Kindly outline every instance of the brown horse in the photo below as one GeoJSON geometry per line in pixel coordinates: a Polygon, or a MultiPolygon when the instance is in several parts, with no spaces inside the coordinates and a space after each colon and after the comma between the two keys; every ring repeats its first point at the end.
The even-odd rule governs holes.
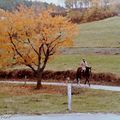
{"type": "Polygon", "coordinates": [[[85,83],[84,83],[85,85],[88,81],[88,83],[90,87],[90,83],[89,79],[91,75],[91,67],[86,67],[86,70],[83,72],[81,67],[80,66],[77,70],[76,75],[77,84],[80,83],[81,78],[84,77],[85,79],[85,83]]]}

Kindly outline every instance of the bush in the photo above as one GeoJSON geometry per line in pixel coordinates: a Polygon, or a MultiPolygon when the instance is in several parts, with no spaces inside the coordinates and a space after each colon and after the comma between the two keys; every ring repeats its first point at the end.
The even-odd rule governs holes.
{"type": "MultiPolygon", "coordinates": [[[[49,79],[66,81],[69,76],[70,80],[74,80],[76,75],[76,71],[69,70],[65,71],[52,71],[48,70],[50,71],[44,71],[43,74],[43,79],[45,80],[49,80],[49,79]]],[[[25,78],[25,76],[28,78],[35,78],[35,77],[34,73],[30,70],[15,70],[11,71],[0,71],[0,78],[8,79],[13,78],[17,78],[21,79],[25,78]]],[[[95,81],[100,81],[113,82],[117,81],[120,82],[120,78],[116,77],[114,74],[110,73],[92,73],[92,77],[91,79],[95,81]]]]}
{"type": "Polygon", "coordinates": [[[82,23],[96,21],[111,17],[118,15],[116,14],[118,13],[109,10],[105,10],[101,8],[97,9],[82,9],[84,10],[78,9],[73,9],[68,12],[68,18],[70,18],[70,20],[74,23],[82,23]]]}

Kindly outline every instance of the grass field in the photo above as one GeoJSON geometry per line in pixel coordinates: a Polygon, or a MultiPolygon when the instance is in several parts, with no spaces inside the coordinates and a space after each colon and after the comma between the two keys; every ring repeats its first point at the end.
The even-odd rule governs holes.
{"type": "MultiPolygon", "coordinates": [[[[120,48],[120,17],[113,17],[103,20],[89,23],[81,24],[79,25],[80,29],[79,35],[78,36],[75,41],[75,46],[73,47],[79,47],[75,50],[82,48],[80,47],[91,47],[95,48],[95,47],[111,48],[113,47],[120,48]]],[[[89,50],[87,55],[86,52],[78,52],[76,51],[77,54],[71,54],[69,50],[68,49],[69,56],[66,51],[66,55],[61,55],[57,57],[55,57],[55,59],[48,64],[47,69],[60,70],[67,70],[71,69],[76,70],[79,65],[82,58],[86,58],[86,59],[92,68],[92,71],[100,73],[101,72],[113,73],[119,75],[120,75],[120,55],[108,55],[100,54],[102,55],[96,54],[89,54],[89,50]]],[[[118,52],[120,53],[119,49],[118,52]]]]}
{"type": "MultiPolygon", "coordinates": [[[[50,86],[46,88],[45,89],[43,85],[43,89],[39,90],[33,90],[34,86],[29,86],[5,84],[0,84],[0,114],[30,114],[53,113],[64,113],[68,112],[67,107],[67,103],[66,88],[64,87],[56,87],[50,86]]],[[[75,87],[73,93],[74,93],[72,101],[72,111],[75,112],[109,112],[120,113],[120,103],[119,105],[120,97],[120,92],[116,92],[97,90],[83,89],[79,89],[75,90],[75,87]]]]}
{"type": "Polygon", "coordinates": [[[89,23],[81,24],[79,26],[80,29],[79,34],[76,39],[75,42],[75,46],[80,47],[119,47],[120,49],[120,17],[112,17],[114,18],[110,18],[103,20],[89,23]]]}
{"type": "Polygon", "coordinates": [[[92,71],[94,72],[98,72],[98,73],[102,72],[106,72],[109,73],[107,72],[118,74],[116,75],[120,75],[120,56],[114,55],[83,55],[79,54],[81,55],[62,55],[58,57],[56,56],[53,60],[49,62],[46,69],[53,70],[75,70],[79,67],[81,59],[84,58],[88,61],[89,65],[92,67],[92,71]]]}
{"type": "MultiPolygon", "coordinates": [[[[93,67],[92,68],[92,72],[99,73],[104,73],[102,72],[108,73],[112,73],[118,75],[116,76],[120,76],[120,56],[118,55],[87,55],[79,54],[81,55],[75,54],[71,55],[62,55],[56,56],[52,59],[48,63],[45,69],[48,70],[62,71],[67,70],[77,70],[77,69],[80,65],[80,63],[83,57],[84,58],[88,61],[89,66],[93,67]]],[[[8,69],[7,67],[6,70],[21,69],[27,69],[27,67],[23,66],[15,66],[13,67],[8,69]]]]}

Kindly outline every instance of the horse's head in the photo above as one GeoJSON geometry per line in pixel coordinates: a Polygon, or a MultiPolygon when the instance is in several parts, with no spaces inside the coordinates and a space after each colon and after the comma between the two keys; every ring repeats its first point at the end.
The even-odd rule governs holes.
{"type": "Polygon", "coordinates": [[[91,69],[93,68],[89,67],[86,67],[86,72],[91,72],[91,69]]]}

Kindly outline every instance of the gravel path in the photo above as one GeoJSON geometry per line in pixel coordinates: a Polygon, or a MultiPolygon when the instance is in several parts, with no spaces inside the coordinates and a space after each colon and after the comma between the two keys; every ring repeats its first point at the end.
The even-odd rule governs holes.
{"type": "MultiPolygon", "coordinates": [[[[120,87],[110,86],[94,85],[91,85],[90,87],[87,85],[79,84],[81,85],[73,84],[71,85],[75,87],[89,88],[94,89],[105,90],[116,91],[120,91],[120,87]]],[[[25,82],[27,83],[23,82],[19,81],[21,82],[17,81],[0,81],[0,83],[7,83],[20,84],[36,84],[36,82],[25,82]]],[[[65,83],[49,82],[42,82],[43,85],[48,85],[61,86],[67,86],[67,84],[65,83]]]]}

